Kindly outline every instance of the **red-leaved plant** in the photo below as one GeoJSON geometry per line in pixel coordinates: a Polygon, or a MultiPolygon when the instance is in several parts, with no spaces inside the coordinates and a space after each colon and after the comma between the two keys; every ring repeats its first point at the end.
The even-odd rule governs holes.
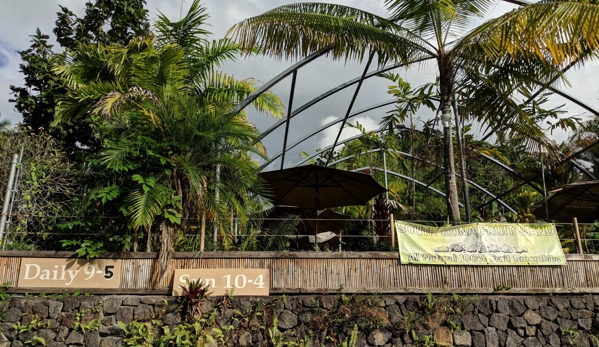
{"type": "Polygon", "coordinates": [[[186,319],[191,322],[202,317],[202,303],[212,292],[208,292],[209,288],[209,285],[204,285],[201,279],[189,281],[189,279],[186,279],[186,286],[179,286],[182,288],[184,299],[184,303],[186,319]]]}

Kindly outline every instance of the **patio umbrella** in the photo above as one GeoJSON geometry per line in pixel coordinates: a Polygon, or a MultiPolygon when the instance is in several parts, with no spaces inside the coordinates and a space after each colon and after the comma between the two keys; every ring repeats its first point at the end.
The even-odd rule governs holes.
{"type": "Polygon", "coordinates": [[[534,210],[533,214],[539,218],[549,220],[554,220],[559,223],[571,223],[573,217],[577,217],[578,222],[583,223],[592,223],[599,218],[599,180],[594,180],[570,184],[564,186],[558,189],[551,191],[551,195],[545,200],[533,205],[534,210]]]}
{"type": "Polygon", "coordinates": [[[362,205],[366,204],[369,200],[377,195],[386,192],[385,188],[375,181],[371,175],[313,165],[297,167],[261,173],[260,175],[269,185],[273,194],[272,199],[275,205],[288,205],[319,210],[332,207],[362,205]]]}
{"type": "MultiPolygon", "coordinates": [[[[342,170],[314,165],[308,165],[275,171],[260,173],[261,178],[267,182],[273,193],[272,199],[275,205],[288,205],[311,209],[316,211],[332,207],[362,205],[366,204],[371,198],[386,191],[386,189],[376,182],[371,175],[342,170]]],[[[315,234],[320,229],[318,220],[316,219],[314,229],[315,234]]],[[[315,237],[314,242],[318,242],[315,237]]]]}

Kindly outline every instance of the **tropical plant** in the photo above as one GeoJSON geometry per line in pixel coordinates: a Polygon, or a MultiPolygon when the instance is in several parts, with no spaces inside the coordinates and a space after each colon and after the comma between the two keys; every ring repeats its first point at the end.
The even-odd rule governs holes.
{"type": "MultiPolygon", "coordinates": [[[[388,19],[349,6],[321,3],[302,3],[281,6],[258,16],[247,19],[235,25],[230,32],[245,50],[259,48],[263,54],[289,58],[305,57],[316,52],[325,53],[336,59],[344,58],[359,61],[376,54],[380,65],[389,62],[404,66],[435,60],[438,68],[440,103],[444,132],[444,160],[448,214],[451,221],[459,220],[458,203],[450,131],[452,101],[456,92],[467,89],[469,97],[485,104],[486,112],[476,115],[489,126],[491,132],[519,129],[516,124],[530,124],[529,115],[509,98],[523,85],[531,89],[544,88],[562,76],[560,68],[575,65],[591,57],[599,46],[599,26],[596,20],[599,10],[599,5],[593,2],[566,2],[547,0],[524,6],[470,29],[474,20],[485,17],[494,6],[495,0],[472,0],[456,2],[409,0],[386,0],[385,5],[390,14],[388,19]],[[477,98],[476,90],[493,92],[490,99],[477,98]]],[[[465,114],[475,114],[481,107],[471,107],[465,114]]],[[[546,139],[545,133],[537,132],[537,142],[546,139]]]]}
{"type": "MultiPolygon", "coordinates": [[[[257,195],[259,187],[255,173],[257,166],[251,156],[264,156],[262,144],[255,144],[258,132],[243,114],[228,114],[236,102],[254,90],[253,81],[238,81],[215,70],[221,61],[235,52],[206,50],[201,69],[196,64],[204,39],[193,35],[205,32],[194,27],[203,24],[204,15],[198,1],[194,1],[188,15],[179,22],[158,23],[159,37],[136,38],[127,45],[82,45],[74,51],[67,64],[57,70],[72,89],[71,93],[59,103],[56,123],[68,122],[75,123],[82,119],[90,120],[95,136],[103,144],[99,153],[88,158],[91,171],[89,178],[95,182],[89,196],[90,207],[103,209],[102,214],[121,214],[127,218],[127,230],[133,233],[133,249],[137,250],[136,241],[141,231],[147,233],[148,247],[152,229],[157,228],[161,234],[160,260],[152,281],[157,284],[168,271],[168,262],[176,234],[192,226],[195,220],[200,219],[200,251],[203,251],[206,228],[221,223],[221,217],[233,214],[245,216],[255,211],[245,211],[246,201],[257,195]],[[187,47],[171,42],[169,35],[189,38],[182,41],[187,47]],[[189,21],[192,25],[179,25],[189,21]]],[[[282,104],[276,96],[267,93],[254,104],[258,110],[277,115],[282,114],[282,104]]]]}

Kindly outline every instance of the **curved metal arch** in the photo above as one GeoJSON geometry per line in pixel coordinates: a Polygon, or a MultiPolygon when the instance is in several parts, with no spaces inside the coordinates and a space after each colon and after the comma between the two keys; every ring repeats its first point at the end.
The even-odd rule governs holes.
{"type": "MultiPolygon", "coordinates": [[[[495,201],[509,210],[514,213],[517,213],[513,208],[489,191],[477,183],[469,179],[467,179],[468,184],[472,185],[472,186],[481,191],[485,194],[489,196],[495,201]]],[[[433,163],[429,161],[416,156],[412,156],[411,154],[405,152],[394,150],[389,151],[400,154],[404,156],[428,163],[437,167],[442,168],[442,166],[433,163]]],[[[353,158],[353,156],[348,156],[330,163],[330,166],[335,164],[340,163],[353,158]]],[[[360,153],[360,155],[374,153],[379,152],[382,150],[379,148],[360,153]]],[[[418,181],[413,178],[409,176],[402,175],[402,177],[414,182],[418,181]]],[[[462,176],[456,173],[456,176],[460,177],[462,176]]],[[[388,174],[391,171],[387,170],[388,174]]],[[[427,188],[429,187],[427,184],[427,188]]]]}
{"type": "MultiPolygon", "coordinates": [[[[334,125],[343,122],[343,118],[341,118],[330,122],[324,125],[313,132],[301,138],[292,144],[287,147],[285,151],[281,151],[271,157],[264,163],[258,167],[257,171],[260,171],[264,168],[283,155],[283,153],[288,151],[314,136],[334,125]]],[[[373,105],[369,107],[362,109],[350,114],[346,119],[352,118],[359,115],[372,110],[393,104],[395,103],[395,99],[390,101],[388,101],[373,105]]],[[[338,145],[342,144],[347,142],[347,140],[338,141],[338,145]]],[[[355,136],[357,137],[352,137],[353,140],[360,136],[355,136]]]]}
{"type": "MultiPolygon", "coordinates": [[[[323,93],[302,105],[295,110],[292,111],[289,117],[281,120],[274,124],[258,136],[256,142],[260,141],[274,131],[284,124],[290,119],[294,117],[321,101],[353,85],[359,83],[363,76],[358,76],[339,85],[323,93]]],[[[427,58],[425,59],[418,59],[411,62],[398,64],[394,64],[383,67],[365,75],[364,80],[374,77],[385,72],[412,64],[432,59],[433,58],[427,58]]],[[[285,77],[292,73],[288,72],[285,77]]],[[[304,65],[297,68],[298,69],[304,65]]]]}
{"type": "MultiPolygon", "coordinates": [[[[487,155],[481,153],[477,153],[482,157],[488,160],[492,163],[498,166],[512,174],[518,178],[523,181],[528,181],[517,172],[508,166],[502,163],[496,159],[487,155]]],[[[328,146],[316,152],[299,163],[296,166],[302,165],[309,160],[326,151],[331,149],[332,146],[328,146]]],[[[541,189],[530,182],[527,182],[527,185],[539,192],[539,193],[544,194],[541,189]]],[[[343,144],[360,137],[360,135],[345,140],[340,142],[339,144],[343,144]]],[[[379,130],[374,131],[375,133],[383,131],[381,129],[377,129],[379,130]]],[[[413,129],[418,132],[423,133],[423,132],[417,129],[413,129]]]]}
{"type": "MultiPolygon", "coordinates": [[[[387,170],[387,173],[410,181],[414,181],[415,183],[428,189],[443,197],[446,197],[446,194],[442,192],[435,188],[429,186],[423,182],[417,180],[413,180],[413,179],[407,176],[391,171],[387,170]]],[[[363,167],[355,170],[353,171],[358,171],[366,169],[373,169],[383,173],[384,169],[377,167],[363,167]]],[[[462,203],[458,203],[460,207],[464,207],[462,203]]]]}

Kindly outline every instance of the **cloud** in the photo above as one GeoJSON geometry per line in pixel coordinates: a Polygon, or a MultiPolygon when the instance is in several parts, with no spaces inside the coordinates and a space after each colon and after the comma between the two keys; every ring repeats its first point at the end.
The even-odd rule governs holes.
{"type": "MultiPolygon", "coordinates": [[[[13,105],[8,103],[10,85],[23,85],[23,77],[19,72],[20,56],[15,52],[29,48],[31,36],[38,26],[42,32],[51,36],[54,42],[52,31],[60,3],[77,14],[82,15],[84,6],[82,0],[20,0],[3,2],[0,14],[0,55],[7,59],[0,58],[0,111],[3,117],[15,122],[20,120],[20,115],[13,111],[13,105]]],[[[294,110],[326,91],[359,76],[365,65],[352,62],[335,62],[323,57],[299,70],[293,104],[294,110]]],[[[208,8],[210,28],[216,39],[224,36],[228,29],[239,21],[259,14],[281,5],[298,2],[298,0],[202,0],[201,4],[208,8]]],[[[291,120],[290,124],[288,147],[315,131],[331,116],[339,119],[344,116],[355,89],[354,85],[310,108],[291,120]]],[[[252,57],[225,64],[224,71],[241,79],[251,76],[265,83],[295,62],[281,61],[264,57],[252,57]]],[[[563,86],[564,90],[590,105],[596,105],[599,94],[599,80],[591,77],[599,74],[599,63],[589,63],[579,70],[568,73],[573,87],[563,86]]],[[[391,99],[387,91],[388,81],[378,78],[373,78],[365,82],[351,112],[391,99]]],[[[285,160],[286,167],[302,161],[298,153],[303,150],[312,154],[316,150],[332,143],[338,129],[332,128],[322,134],[310,138],[290,150],[285,160]]],[[[159,10],[174,21],[191,5],[191,0],[174,1],[158,0],[148,0],[147,7],[154,19],[159,10]]],[[[408,71],[397,71],[415,87],[435,79],[435,64],[408,71]]],[[[336,0],[332,2],[366,10],[385,16],[384,1],[358,0],[336,0]]],[[[386,107],[365,113],[349,121],[364,123],[368,129],[376,128],[380,119],[390,107],[386,107]]],[[[284,127],[281,127],[263,140],[270,155],[280,152],[283,147],[284,127]]],[[[250,119],[262,132],[278,122],[248,109],[250,119]]],[[[272,89],[287,104],[289,100],[291,81],[289,76],[272,89]]],[[[493,11],[493,16],[509,11],[514,6],[500,2],[493,11]]],[[[575,114],[590,114],[568,102],[567,107],[575,114]]],[[[424,121],[432,112],[420,112],[424,121]]],[[[351,136],[351,130],[345,129],[342,136],[351,136]]],[[[279,167],[280,163],[275,162],[271,167],[279,167]]],[[[560,97],[555,103],[565,103],[560,97]]]]}

